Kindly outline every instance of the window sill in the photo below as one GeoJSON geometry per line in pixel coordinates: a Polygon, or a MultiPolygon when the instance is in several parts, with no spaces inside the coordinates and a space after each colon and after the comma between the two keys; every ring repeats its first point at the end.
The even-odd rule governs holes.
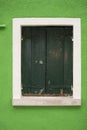
{"type": "Polygon", "coordinates": [[[36,97],[29,96],[31,97],[26,97],[24,96],[19,99],[16,98],[12,100],[14,101],[12,102],[13,106],[80,106],[81,104],[81,100],[79,99],[72,99],[74,98],[70,96],[68,97],[38,97],[34,96],[36,97]]]}

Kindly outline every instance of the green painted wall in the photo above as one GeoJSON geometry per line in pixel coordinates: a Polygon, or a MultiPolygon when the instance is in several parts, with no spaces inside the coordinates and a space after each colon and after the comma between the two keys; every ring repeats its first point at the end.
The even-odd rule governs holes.
{"type": "Polygon", "coordinates": [[[6,24],[6,28],[2,29],[0,27],[0,130],[83,130],[87,130],[87,82],[86,78],[87,74],[86,68],[87,64],[87,52],[86,54],[87,48],[87,0],[0,0],[0,24],[6,24]],[[16,18],[17,17],[72,17],[76,18],[77,17],[81,18],[82,24],[82,29],[81,33],[82,39],[82,49],[81,47],[82,55],[82,106],[80,107],[12,107],[12,55],[12,18],[16,18]]]}

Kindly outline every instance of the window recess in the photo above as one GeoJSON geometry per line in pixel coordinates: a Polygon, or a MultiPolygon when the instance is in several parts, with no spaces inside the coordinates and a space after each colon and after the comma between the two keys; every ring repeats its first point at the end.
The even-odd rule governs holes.
{"type": "Polygon", "coordinates": [[[73,49],[73,40],[72,42],[73,34],[73,26],[48,26],[42,27],[22,27],[22,33],[21,52],[21,71],[22,77],[21,81],[22,85],[22,95],[25,96],[68,96],[72,96],[73,94],[73,49]]]}

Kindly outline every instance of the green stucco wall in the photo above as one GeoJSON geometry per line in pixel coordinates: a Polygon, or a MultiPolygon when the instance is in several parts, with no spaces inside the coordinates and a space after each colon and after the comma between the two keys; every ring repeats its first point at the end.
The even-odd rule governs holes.
{"type": "Polygon", "coordinates": [[[87,78],[86,80],[87,73],[86,69],[87,65],[87,52],[86,54],[87,48],[87,0],[0,0],[0,24],[6,24],[6,28],[0,28],[0,130],[83,130],[87,130],[87,78]],[[12,104],[12,18],[16,18],[18,17],[68,17],[81,18],[81,23],[82,29],[81,34],[82,40],[82,45],[81,49],[82,55],[81,53],[82,59],[82,106],[80,107],[13,107],[12,104]]]}

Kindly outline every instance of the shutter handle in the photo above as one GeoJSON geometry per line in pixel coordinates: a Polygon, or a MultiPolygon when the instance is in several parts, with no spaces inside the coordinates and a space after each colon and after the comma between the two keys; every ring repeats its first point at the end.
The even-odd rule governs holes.
{"type": "Polygon", "coordinates": [[[42,65],[43,64],[43,60],[40,60],[39,63],[40,64],[42,65]]]}

